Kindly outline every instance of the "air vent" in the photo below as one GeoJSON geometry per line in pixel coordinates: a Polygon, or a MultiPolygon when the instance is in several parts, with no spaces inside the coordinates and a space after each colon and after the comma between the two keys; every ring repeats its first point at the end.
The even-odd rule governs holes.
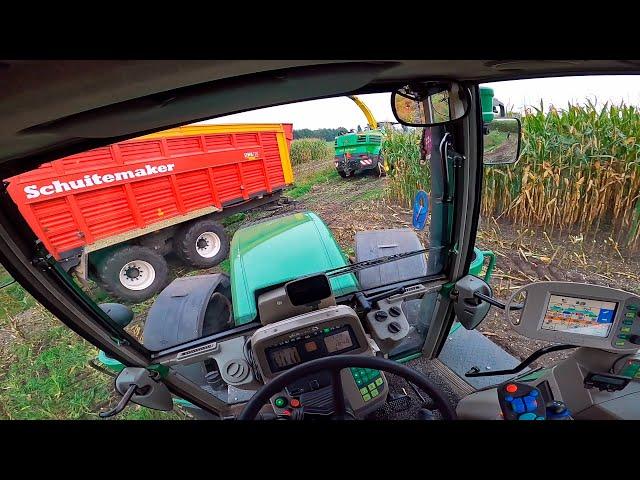
{"type": "Polygon", "coordinates": [[[178,354],[176,358],[178,360],[182,360],[193,356],[212,351],[217,350],[218,346],[217,342],[212,342],[212,343],[202,346],[187,350],[178,354]]]}

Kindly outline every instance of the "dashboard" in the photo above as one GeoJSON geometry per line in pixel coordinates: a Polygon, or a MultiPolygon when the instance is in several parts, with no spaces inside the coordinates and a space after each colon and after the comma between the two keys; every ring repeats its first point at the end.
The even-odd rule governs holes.
{"type": "MultiPolygon", "coordinates": [[[[339,305],[299,315],[258,329],[251,338],[251,347],[252,355],[263,381],[267,382],[283,372],[309,361],[330,356],[343,354],[371,356],[375,354],[373,345],[369,343],[361,322],[354,310],[347,306],[339,305]]],[[[304,408],[305,412],[329,416],[332,412],[332,378],[329,372],[320,372],[299,379],[271,398],[271,404],[276,415],[291,415],[294,409],[304,408]]],[[[341,370],[340,374],[345,402],[358,417],[381,407],[388,394],[388,386],[384,373],[374,370],[353,368],[341,370]]]]}

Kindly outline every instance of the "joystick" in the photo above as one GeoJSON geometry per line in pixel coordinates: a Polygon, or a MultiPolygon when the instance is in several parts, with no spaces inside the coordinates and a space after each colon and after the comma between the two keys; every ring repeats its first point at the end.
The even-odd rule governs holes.
{"type": "Polygon", "coordinates": [[[515,382],[507,382],[497,387],[497,393],[501,409],[505,420],[544,420],[547,418],[545,402],[539,389],[525,383],[515,382]]]}

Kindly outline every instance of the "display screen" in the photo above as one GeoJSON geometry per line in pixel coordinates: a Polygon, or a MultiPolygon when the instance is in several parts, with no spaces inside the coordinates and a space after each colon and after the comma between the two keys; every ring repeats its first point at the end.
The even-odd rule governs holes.
{"type": "Polygon", "coordinates": [[[349,331],[343,331],[333,335],[328,336],[324,338],[324,342],[328,353],[332,353],[346,349],[352,347],[353,345],[349,331]]]}
{"type": "Polygon", "coordinates": [[[542,329],[590,336],[607,337],[610,331],[614,320],[617,303],[597,300],[556,295],[551,295],[546,310],[542,325],[542,329]]]}
{"type": "Polygon", "coordinates": [[[271,352],[271,358],[276,366],[279,368],[283,368],[295,365],[301,362],[300,357],[296,347],[291,347],[289,348],[281,349],[271,352]]]}

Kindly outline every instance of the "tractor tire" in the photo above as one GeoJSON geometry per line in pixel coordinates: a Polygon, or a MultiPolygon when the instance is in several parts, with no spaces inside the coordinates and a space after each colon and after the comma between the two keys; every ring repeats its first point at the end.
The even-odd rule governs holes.
{"type": "Polygon", "coordinates": [[[345,172],[341,171],[338,170],[338,173],[342,179],[347,178],[347,174],[345,172]]]}
{"type": "Polygon", "coordinates": [[[178,256],[187,264],[193,267],[200,268],[210,268],[220,263],[228,256],[230,248],[230,243],[229,238],[223,226],[211,219],[204,219],[188,223],[182,228],[177,233],[174,237],[174,249],[178,256]]]}
{"type": "Polygon", "coordinates": [[[150,298],[165,287],[169,278],[167,264],[164,257],[147,247],[134,245],[120,248],[109,253],[96,267],[97,279],[101,286],[111,295],[125,301],[132,302],[141,302],[150,298]]]}

